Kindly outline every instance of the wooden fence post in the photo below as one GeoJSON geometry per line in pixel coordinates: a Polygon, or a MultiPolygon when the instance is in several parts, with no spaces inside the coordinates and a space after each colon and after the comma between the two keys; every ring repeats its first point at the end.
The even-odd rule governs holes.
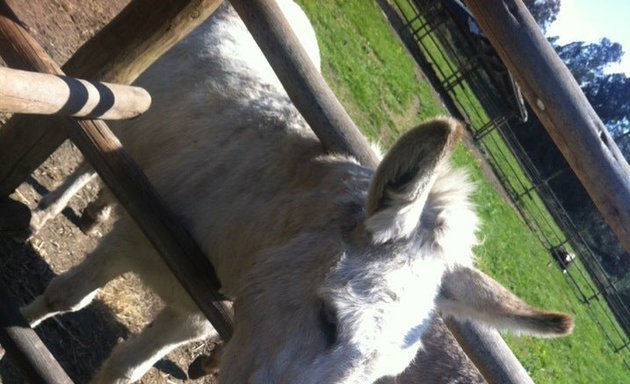
{"type": "Polygon", "coordinates": [[[0,281],[0,342],[7,352],[7,356],[18,366],[25,379],[29,382],[35,384],[72,384],[71,380],[40,339],[21,315],[14,299],[9,295],[5,286],[0,281]]]}
{"type": "Polygon", "coordinates": [[[0,112],[54,115],[63,115],[77,117],[106,119],[128,119],[136,117],[143,113],[149,108],[151,101],[150,95],[142,88],[110,83],[92,82],[64,76],[60,76],[0,67],[0,112]]]}
{"type": "Polygon", "coordinates": [[[230,0],[236,10],[268,60],[292,101],[311,127],[327,151],[349,154],[366,166],[374,168],[379,162],[363,136],[354,124],[304,50],[283,15],[279,7],[274,1],[264,0],[230,0]]]}
{"type": "Polygon", "coordinates": [[[624,249],[630,254],[630,167],[604,125],[591,106],[575,80],[544,35],[521,0],[469,0],[467,4],[497,52],[517,81],[530,105],[571,167],[578,177],[602,215],[616,234],[624,249]]]}
{"type": "Polygon", "coordinates": [[[444,322],[466,354],[474,364],[487,382],[491,384],[520,383],[518,384],[533,384],[534,382],[508,346],[498,332],[469,322],[460,322],[447,318],[444,322]]]}

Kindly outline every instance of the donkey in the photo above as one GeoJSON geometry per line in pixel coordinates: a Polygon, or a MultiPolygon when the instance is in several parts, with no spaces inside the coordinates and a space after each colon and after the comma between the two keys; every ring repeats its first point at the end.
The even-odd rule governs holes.
{"type": "MultiPolygon", "coordinates": [[[[535,310],[474,267],[471,248],[476,244],[476,216],[468,197],[472,188],[464,172],[452,169],[447,162],[462,132],[462,124],[451,118],[437,118],[405,133],[373,171],[347,156],[326,152],[289,99],[255,43],[229,5],[224,5],[204,24],[152,66],[137,82],[153,95],[152,111],[118,129],[119,136],[173,212],[177,214],[215,266],[224,294],[234,301],[235,330],[221,354],[220,383],[368,383],[403,372],[422,345],[422,336],[438,314],[483,322],[499,328],[545,336],[567,335],[572,330],[572,319],[566,314],[535,310]]],[[[167,304],[149,328],[117,346],[93,379],[93,383],[128,383],[139,379],[157,360],[179,345],[217,335],[130,218],[121,211],[117,224],[82,263],[53,279],[43,294],[21,310],[33,326],[58,313],[77,310],[87,305],[101,286],[122,273],[133,271],[167,304]]],[[[291,1],[282,1],[280,5],[317,66],[319,54],[314,32],[304,13],[291,1]]]]}

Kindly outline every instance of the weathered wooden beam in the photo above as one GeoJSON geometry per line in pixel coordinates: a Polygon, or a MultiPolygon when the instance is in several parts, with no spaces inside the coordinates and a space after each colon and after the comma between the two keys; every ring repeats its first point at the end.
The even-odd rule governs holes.
{"type": "Polygon", "coordinates": [[[444,321],[460,346],[477,368],[484,378],[490,384],[503,384],[507,383],[530,384],[534,383],[524,368],[502,338],[496,331],[468,322],[463,323],[447,318],[444,321]]]}
{"type": "Polygon", "coordinates": [[[378,162],[365,139],[346,112],[304,50],[284,17],[280,8],[274,1],[264,0],[230,0],[233,6],[258,44],[280,80],[292,101],[309,124],[327,151],[349,154],[365,165],[374,168],[378,162]]]}
{"type": "Polygon", "coordinates": [[[571,167],[578,177],[602,215],[615,233],[625,250],[630,254],[630,167],[599,117],[591,106],[575,80],[545,37],[521,0],[472,0],[467,2],[477,21],[505,64],[516,79],[530,105],[571,167]]]}
{"type": "Polygon", "coordinates": [[[222,338],[227,341],[232,335],[232,321],[231,312],[226,309],[222,303],[223,297],[218,293],[220,286],[214,268],[208,259],[199,248],[195,241],[169,211],[144,174],[123,148],[118,140],[103,121],[76,121],[67,119],[73,123],[68,131],[70,138],[81,151],[129,214],[135,221],[158,251],[175,276],[209,320],[222,338]]]}
{"type": "MultiPolygon", "coordinates": [[[[130,84],[151,63],[209,16],[220,4],[223,0],[176,0],[164,1],[144,0],[133,0],[117,17],[95,36],[82,46],[63,67],[64,71],[73,76],[93,80],[106,81],[123,84],[130,84]]],[[[35,116],[14,116],[4,126],[0,127],[0,141],[3,145],[3,149],[0,153],[0,196],[7,196],[67,138],[65,131],[59,126],[65,122],[58,119],[43,118],[35,116]]],[[[8,65],[15,68],[39,72],[44,72],[19,57],[37,55],[37,52],[13,52],[18,48],[9,43],[17,38],[28,41],[30,37],[15,29],[7,20],[18,20],[4,1],[0,6],[0,13],[4,16],[4,21],[0,19],[0,52],[8,65]]]]}
{"type": "MultiPolygon", "coordinates": [[[[169,211],[144,174],[130,157],[103,121],[65,119],[63,126],[67,134],[81,151],[158,251],[167,265],[201,310],[206,315],[222,338],[229,339],[232,331],[231,312],[224,307],[218,292],[220,285],[213,267],[187,231],[179,223],[169,211]]],[[[12,41],[13,45],[29,44],[16,50],[26,52],[33,51],[39,54],[21,58],[32,61],[31,65],[53,74],[63,75],[61,68],[30,38],[12,41]]],[[[18,24],[5,18],[4,23],[13,23],[12,28],[18,30],[20,35],[29,36],[18,24]]],[[[5,1],[0,0],[0,7],[5,1]]]]}
{"type": "Polygon", "coordinates": [[[0,284],[0,343],[4,348],[8,357],[19,369],[25,381],[35,384],[72,384],[71,380],[41,340],[22,316],[15,301],[1,281],[0,284]]]}
{"type": "Polygon", "coordinates": [[[106,119],[128,119],[136,117],[143,113],[149,108],[151,101],[150,95],[142,88],[116,84],[87,81],[65,76],[59,76],[0,67],[0,111],[14,113],[44,114],[49,115],[56,114],[77,117],[106,119]]]}
{"type": "MultiPolygon", "coordinates": [[[[0,196],[7,196],[29,176],[35,168],[49,156],[67,137],[64,131],[57,127],[58,122],[31,115],[14,116],[0,128],[0,142],[2,146],[0,153],[0,196]]],[[[20,69],[38,72],[44,72],[46,68],[37,66],[33,60],[40,54],[46,54],[21,26],[19,20],[3,0],[0,4],[0,54],[8,65],[20,69]],[[30,50],[22,47],[32,47],[30,50]]]]}
{"type": "Polygon", "coordinates": [[[144,0],[133,0],[129,5],[95,36],[80,47],[62,68],[68,75],[123,84],[130,84],[153,62],[205,20],[216,10],[223,0],[170,0],[166,1],[144,0]]]}

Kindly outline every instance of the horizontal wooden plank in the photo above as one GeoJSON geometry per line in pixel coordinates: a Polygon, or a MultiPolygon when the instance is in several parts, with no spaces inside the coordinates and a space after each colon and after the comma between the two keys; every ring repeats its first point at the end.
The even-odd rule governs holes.
{"type": "Polygon", "coordinates": [[[60,76],[0,67],[0,112],[54,115],[63,115],[77,117],[105,119],[128,119],[136,117],[143,113],[149,108],[151,101],[150,95],[142,88],[116,84],[96,82],[90,82],[66,76],[60,76]]]}

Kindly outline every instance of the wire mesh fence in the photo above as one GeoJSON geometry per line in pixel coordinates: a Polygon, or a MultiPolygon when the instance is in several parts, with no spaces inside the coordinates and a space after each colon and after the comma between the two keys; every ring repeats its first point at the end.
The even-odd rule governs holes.
{"type": "MultiPolygon", "coordinates": [[[[520,216],[550,254],[550,264],[554,259],[554,255],[561,249],[576,256],[575,262],[562,268],[568,284],[579,301],[583,303],[612,350],[621,355],[626,367],[630,368],[630,311],[620,292],[620,282],[608,274],[584,234],[587,229],[579,226],[564,207],[551,185],[572,172],[568,166],[557,167],[552,173],[538,169],[514,132],[527,117],[518,95],[518,87],[481,33],[453,8],[453,0],[393,0],[394,5],[403,24],[404,33],[412,38],[415,50],[420,52],[423,67],[430,67],[438,81],[439,92],[445,96],[467,122],[473,136],[520,216]]],[[[617,139],[630,141],[630,134],[617,139]]]]}

